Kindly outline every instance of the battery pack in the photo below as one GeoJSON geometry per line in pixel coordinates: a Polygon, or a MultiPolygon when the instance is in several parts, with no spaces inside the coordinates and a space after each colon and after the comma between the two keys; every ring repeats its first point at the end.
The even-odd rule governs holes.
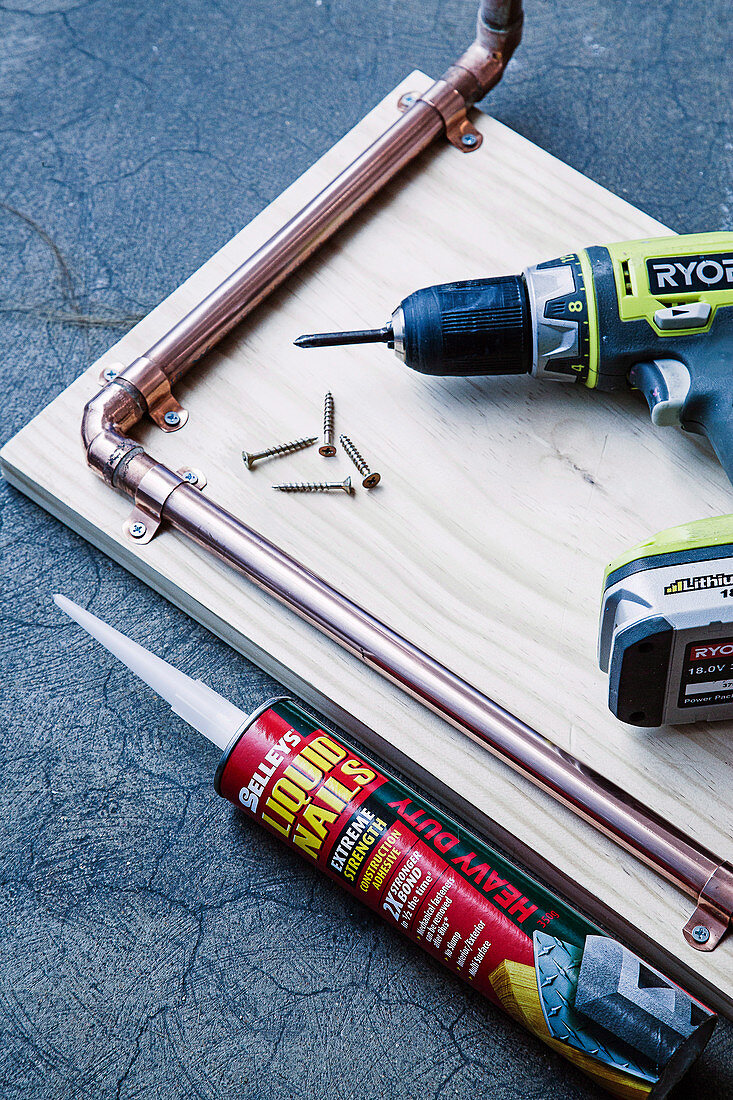
{"type": "Polygon", "coordinates": [[[598,656],[601,669],[609,674],[609,708],[621,721],[643,727],[733,719],[733,516],[724,516],[667,529],[610,564],[605,575],[600,623],[598,656]]]}

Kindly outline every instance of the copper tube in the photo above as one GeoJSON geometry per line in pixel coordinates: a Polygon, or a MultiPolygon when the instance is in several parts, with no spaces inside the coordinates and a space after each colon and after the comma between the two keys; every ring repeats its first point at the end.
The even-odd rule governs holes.
{"type": "Polygon", "coordinates": [[[172,383],[182,376],[192,363],[212,347],[296,268],[301,264],[381,187],[433,140],[443,129],[441,116],[426,103],[419,101],[282,229],[146,352],[146,358],[160,365],[172,383]]]}
{"type": "Polygon", "coordinates": [[[233,567],[330,638],[544,790],[696,899],[711,875],[721,866],[721,860],[608,780],[567,753],[404,638],[235,517],[187,486],[182,486],[169,496],[163,510],[163,518],[199,545],[233,567]]]}
{"type": "Polygon", "coordinates": [[[480,99],[498,82],[521,36],[521,0],[483,0],[478,19],[477,39],[439,81],[310,202],[145,353],[126,368],[87,406],[82,426],[82,436],[90,466],[109,483],[134,496],[136,462],[129,462],[131,453],[143,451],[121,438],[161,395],[162,387],[176,383],[199,358],[218,342],[396,174],[434,140],[455,117],[458,99],[467,108],[480,99]],[[117,415],[121,386],[130,397],[123,414],[117,415]],[[123,481],[117,468],[122,462],[127,474],[123,481]]]}
{"type": "Polygon", "coordinates": [[[499,79],[521,35],[522,7],[520,0],[482,0],[476,39],[455,64],[396,122],[270,240],[87,405],[81,430],[89,464],[107,482],[144,506],[152,484],[164,487],[159,500],[148,501],[154,516],[168,520],[175,528],[232,566],[367,664],[416,698],[695,898],[711,883],[709,893],[725,923],[733,913],[733,874],[721,860],[618,788],[562,750],[407,641],[154,460],[127,434],[156,403],[170,395],[169,387],[436,136],[454,125],[465,109],[483,96],[499,79]]]}

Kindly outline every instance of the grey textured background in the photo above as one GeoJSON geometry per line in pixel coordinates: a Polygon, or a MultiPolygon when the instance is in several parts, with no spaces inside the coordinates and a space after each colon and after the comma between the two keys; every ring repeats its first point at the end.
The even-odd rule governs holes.
{"type": "MultiPolygon", "coordinates": [[[[272,681],[3,483],[2,736],[0,955],[0,1095],[9,1098],[227,1098],[475,1097],[573,1100],[600,1095],[591,1084],[265,835],[250,828],[210,787],[217,756],[52,608],[48,595],[58,588],[248,708],[274,693],[272,681]]],[[[473,29],[474,0],[153,0],[1,0],[0,5],[0,370],[0,439],[5,440],[280,191],[413,67],[438,75],[466,44],[473,29]]],[[[732,228],[729,0],[527,0],[526,40],[489,106],[501,120],[680,231],[732,228]]],[[[733,1097],[733,1027],[725,1024],[679,1096],[733,1097]]]]}

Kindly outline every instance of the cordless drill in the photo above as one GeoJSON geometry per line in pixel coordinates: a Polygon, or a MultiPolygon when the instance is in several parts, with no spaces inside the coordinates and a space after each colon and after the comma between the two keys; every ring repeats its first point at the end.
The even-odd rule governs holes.
{"type": "Polygon", "coordinates": [[[644,393],[655,425],[678,425],[687,431],[707,436],[728,476],[733,481],[733,234],[723,232],[651,239],[592,247],[527,268],[523,274],[450,283],[418,290],[403,300],[382,329],[301,336],[295,343],[302,347],[375,342],[386,342],[407,365],[423,373],[435,375],[506,375],[530,373],[537,377],[577,382],[603,392],[633,387],[644,393]]]}

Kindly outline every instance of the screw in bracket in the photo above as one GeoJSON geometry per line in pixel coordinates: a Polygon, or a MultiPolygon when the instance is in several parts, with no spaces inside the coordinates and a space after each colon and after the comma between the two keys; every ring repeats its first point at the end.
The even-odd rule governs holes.
{"type": "Polygon", "coordinates": [[[287,483],[271,486],[275,490],[288,493],[303,493],[337,491],[342,491],[348,494],[352,493],[352,487],[351,478],[347,477],[343,482],[304,483],[287,483]]]}
{"type": "Polygon", "coordinates": [[[117,376],[119,371],[112,367],[108,367],[103,371],[102,375],[103,379],[107,382],[112,382],[117,376]]]}
{"type": "Polygon", "coordinates": [[[242,458],[247,468],[251,470],[253,466],[258,460],[274,457],[278,457],[299,451],[308,447],[317,441],[317,437],[308,437],[273,446],[259,452],[250,452],[242,451],[242,458]]]}
{"type": "Polygon", "coordinates": [[[710,931],[707,926],[700,924],[694,927],[691,932],[691,936],[697,943],[702,944],[706,943],[710,937],[710,931]]]}
{"type": "Polygon", "coordinates": [[[163,419],[167,426],[174,427],[179,425],[181,421],[181,417],[179,413],[174,410],[170,410],[165,413],[163,419]]]}
{"type": "Polygon", "coordinates": [[[185,470],[180,475],[183,479],[185,481],[190,484],[195,485],[198,483],[198,475],[194,471],[190,470],[185,470]]]}
{"type": "Polygon", "coordinates": [[[468,132],[461,135],[461,144],[467,148],[473,148],[477,143],[478,139],[476,135],[472,133],[468,132]]]}
{"type": "Polygon", "coordinates": [[[324,443],[319,448],[319,453],[323,456],[328,457],[332,457],[336,455],[336,448],[334,445],[334,400],[330,391],[325,394],[324,403],[323,432],[324,443]]]}
{"type": "Polygon", "coordinates": [[[139,521],[136,521],[130,524],[128,529],[130,536],[134,539],[142,539],[147,533],[147,526],[143,523],[139,521]]]}
{"type": "Polygon", "coordinates": [[[362,484],[364,488],[371,489],[375,487],[381,479],[381,475],[376,472],[372,472],[366,461],[348,436],[343,434],[339,436],[341,444],[344,450],[356,467],[363,479],[362,484]]]}

